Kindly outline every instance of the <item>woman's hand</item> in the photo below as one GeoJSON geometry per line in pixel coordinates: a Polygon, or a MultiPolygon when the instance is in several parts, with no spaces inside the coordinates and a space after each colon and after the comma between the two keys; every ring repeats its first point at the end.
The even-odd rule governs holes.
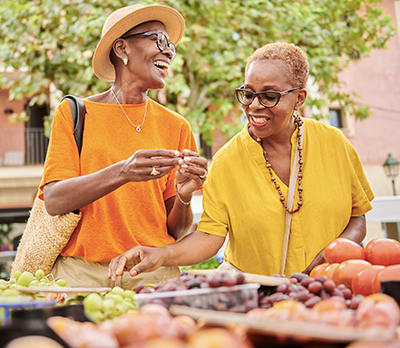
{"type": "Polygon", "coordinates": [[[185,149],[183,152],[184,158],[179,160],[179,166],[176,175],[176,188],[179,196],[187,202],[189,202],[192,196],[193,192],[201,187],[206,179],[208,162],[207,159],[201,157],[196,153],[192,151],[185,149]]]}
{"type": "Polygon", "coordinates": [[[126,182],[134,182],[147,181],[160,178],[167,174],[176,166],[177,166],[181,158],[180,152],[176,150],[154,149],[147,150],[137,150],[132,156],[125,160],[122,167],[121,174],[124,178],[126,182]]]}
{"type": "Polygon", "coordinates": [[[311,272],[313,268],[320,264],[324,263],[325,261],[323,254],[323,250],[321,250],[314,259],[311,263],[302,273],[308,274],[311,272]]]}
{"type": "Polygon", "coordinates": [[[110,262],[108,272],[108,276],[114,283],[119,275],[121,277],[124,271],[128,271],[132,277],[143,272],[150,272],[155,270],[162,266],[166,256],[166,251],[163,247],[159,248],[138,246],[129,250],[123,254],[114,258],[110,262]]]}

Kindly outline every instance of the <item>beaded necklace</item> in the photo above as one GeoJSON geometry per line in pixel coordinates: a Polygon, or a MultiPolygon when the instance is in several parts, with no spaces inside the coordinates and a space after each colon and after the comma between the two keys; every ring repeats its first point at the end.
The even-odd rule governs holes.
{"type": "Polygon", "coordinates": [[[298,162],[299,166],[299,170],[298,174],[297,179],[298,186],[297,187],[299,198],[296,209],[288,209],[287,203],[275,176],[274,176],[271,163],[269,161],[268,156],[266,152],[262,146],[262,139],[258,137],[255,140],[261,145],[267,168],[269,172],[273,183],[280,196],[280,200],[286,211],[290,214],[297,212],[303,204],[303,195],[302,197],[303,189],[301,183],[302,183],[303,171],[302,147],[301,142],[301,132],[300,128],[303,124],[303,120],[297,115],[293,115],[294,119],[295,126],[298,130],[297,137],[297,146],[299,158],[298,162]]]}

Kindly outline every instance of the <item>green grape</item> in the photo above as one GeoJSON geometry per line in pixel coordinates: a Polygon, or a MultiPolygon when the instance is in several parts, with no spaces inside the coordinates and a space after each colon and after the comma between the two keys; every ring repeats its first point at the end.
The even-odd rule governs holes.
{"type": "Polygon", "coordinates": [[[21,272],[20,271],[16,271],[13,276],[14,279],[17,280],[18,280],[19,276],[20,278],[21,272]]]}
{"type": "Polygon", "coordinates": [[[114,301],[111,299],[109,299],[105,298],[103,302],[103,309],[106,311],[111,311],[113,309],[114,305],[114,301]]]}
{"type": "Polygon", "coordinates": [[[123,295],[125,299],[126,298],[129,299],[133,299],[135,294],[135,292],[131,290],[125,290],[123,295]]]}
{"type": "Polygon", "coordinates": [[[35,279],[31,281],[29,285],[29,287],[36,287],[40,285],[40,282],[36,279],[35,279]]]}
{"type": "Polygon", "coordinates": [[[56,283],[56,285],[61,287],[65,287],[67,284],[66,280],[62,279],[57,279],[55,283],[56,283]]]}
{"type": "Polygon", "coordinates": [[[36,279],[40,281],[45,275],[44,271],[40,269],[38,269],[35,273],[35,275],[36,279]]]}
{"type": "Polygon", "coordinates": [[[106,295],[105,298],[110,299],[112,299],[116,305],[117,304],[122,303],[123,299],[121,296],[111,293],[110,293],[106,295]]]}
{"type": "Polygon", "coordinates": [[[86,310],[89,312],[94,312],[98,311],[102,308],[103,302],[102,297],[99,295],[95,293],[92,293],[85,298],[83,302],[85,310],[86,310]]]}
{"type": "Polygon", "coordinates": [[[28,286],[30,283],[34,278],[33,274],[29,272],[25,271],[18,277],[17,284],[17,285],[22,286],[28,286]]]}
{"type": "Polygon", "coordinates": [[[116,294],[120,296],[124,296],[124,292],[126,292],[121,288],[117,286],[116,286],[112,288],[111,293],[116,294]]]}

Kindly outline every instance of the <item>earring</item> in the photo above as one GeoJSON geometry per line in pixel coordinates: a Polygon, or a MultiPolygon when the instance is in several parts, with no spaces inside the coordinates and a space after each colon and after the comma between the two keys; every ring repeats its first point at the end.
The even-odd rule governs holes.
{"type": "Polygon", "coordinates": [[[123,58],[123,62],[126,66],[128,62],[128,58],[124,57],[126,58],[123,58]]]}

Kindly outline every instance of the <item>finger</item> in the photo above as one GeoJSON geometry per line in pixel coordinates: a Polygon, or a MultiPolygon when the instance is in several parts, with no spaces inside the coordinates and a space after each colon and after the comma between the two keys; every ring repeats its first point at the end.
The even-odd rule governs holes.
{"type": "Polygon", "coordinates": [[[139,157],[149,158],[154,157],[158,157],[175,158],[180,157],[180,152],[176,150],[156,149],[148,149],[146,150],[139,150],[136,152],[136,156],[139,157]]]}
{"type": "Polygon", "coordinates": [[[200,157],[201,156],[197,153],[188,149],[184,149],[182,153],[186,156],[200,157]]]}
{"type": "MultiPolygon", "coordinates": [[[[207,175],[207,171],[205,168],[197,166],[192,165],[188,165],[185,163],[184,163],[178,168],[181,170],[183,170],[183,173],[188,173],[199,176],[203,176],[204,178],[201,179],[205,179],[205,175],[207,175]]],[[[181,172],[182,174],[182,171],[181,172]]]]}
{"type": "Polygon", "coordinates": [[[208,165],[208,161],[205,158],[199,157],[186,156],[183,158],[183,162],[189,164],[193,164],[202,167],[206,169],[208,165]]]}
{"type": "Polygon", "coordinates": [[[127,262],[127,257],[124,255],[122,255],[119,259],[117,264],[115,274],[116,276],[120,276],[122,275],[125,268],[125,266],[127,262]]]}
{"type": "Polygon", "coordinates": [[[178,165],[179,161],[182,161],[182,159],[177,157],[173,158],[159,157],[153,157],[149,158],[142,159],[136,163],[140,167],[151,167],[170,166],[174,166],[178,165]]]}
{"type": "Polygon", "coordinates": [[[144,257],[140,262],[133,267],[131,268],[129,272],[132,277],[137,275],[148,270],[152,267],[152,264],[147,260],[149,259],[144,257]]]}

